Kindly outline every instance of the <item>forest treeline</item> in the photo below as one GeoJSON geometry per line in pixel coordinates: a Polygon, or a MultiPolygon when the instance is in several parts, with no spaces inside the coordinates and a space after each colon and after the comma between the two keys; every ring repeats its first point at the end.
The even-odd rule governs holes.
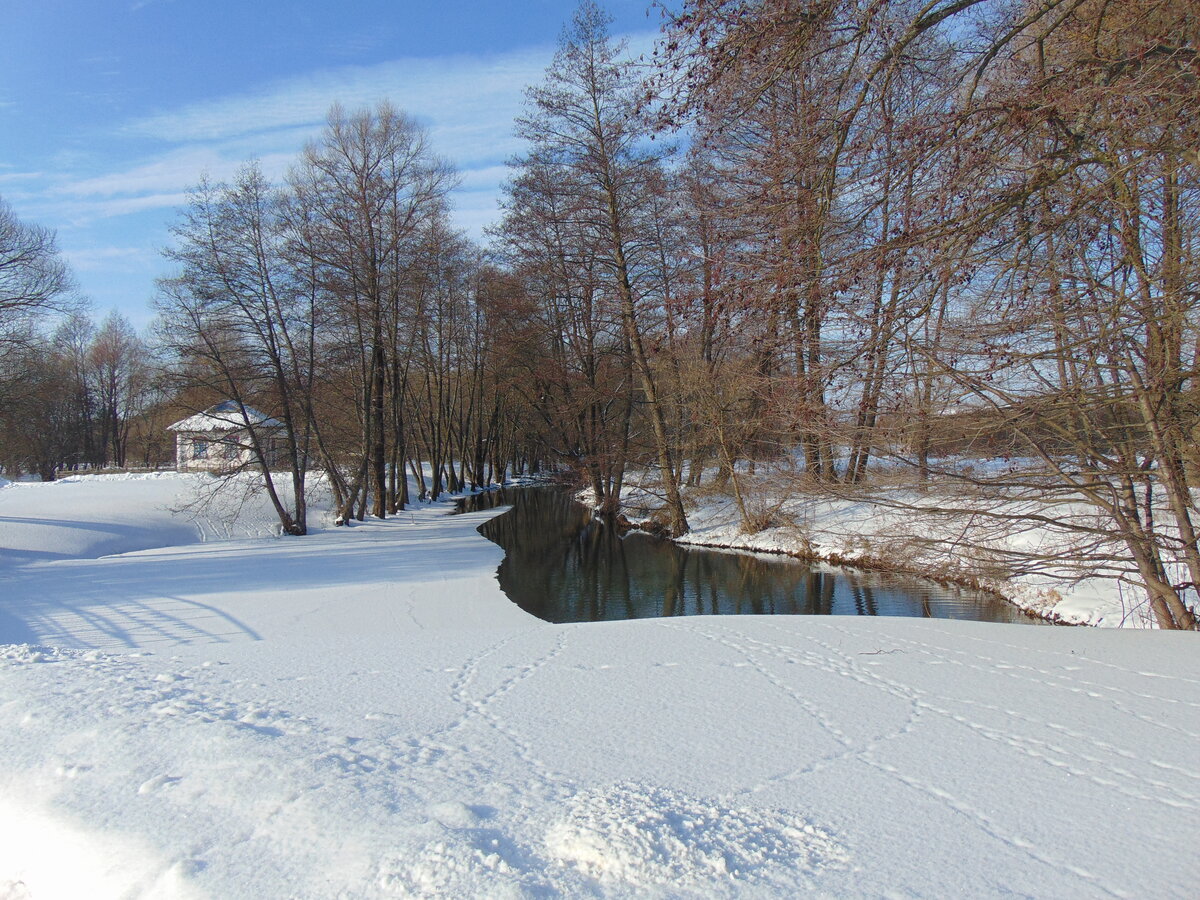
{"type": "MultiPolygon", "coordinates": [[[[1163,627],[1192,627],[1200,564],[1192,486],[1200,474],[1197,452],[1197,175],[1200,170],[1200,7],[1171,0],[692,0],[660,6],[664,27],[651,58],[631,60],[595,4],[581,5],[515,127],[527,150],[511,162],[502,217],[481,249],[452,228],[448,197],[456,177],[414,120],[388,105],[332,113],[281,183],[270,183],[251,161],[230,183],[201,183],[176,224],[172,276],[160,283],[155,353],[163,362],[137,412],[198,409],[225,397],[267,411],[285,426],[288,464],[269,486],[287,531],[305,532],[305,472],[326,473],[342,519],[394,514],[406,504],[406,468],[429,496],[544,466],[574,471],[604,509],[617,511],[627,471],[652,471],[661,485],[663,527],[675,536],[688,530],[685,491],[702,483],[730,493],[747,532],[770,523],[746,484],[756,466],[791,472],[790,490],[817,494],[950,485],[976,499],[971,514],[1040,520],[1063,531],[1100,571],[1138,583],[1163,627]],[[963,458],[1008,456],[1002,468],[963,467],[963,458]],[[1065,502],[1088,510],[1084,517],[1054,513],[1065,502]]],[[[97,348],[129,335],[115,319],[95,330],[64,324],[36,360],[91,398],[79,434],[48,466],[84,458],[128,464],[130,408],[103,391],[97,348]]],[[[15,413],[5,420],[5,466],[17,465],[10,422],[31,423],[15,413]]]]}

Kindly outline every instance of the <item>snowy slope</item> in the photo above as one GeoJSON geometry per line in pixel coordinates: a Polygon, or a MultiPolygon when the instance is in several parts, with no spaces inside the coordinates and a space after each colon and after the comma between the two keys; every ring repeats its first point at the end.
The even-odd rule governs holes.
{"type": "MultiPolygon", "coordinates": [[[[6,571],[0,612],[0,764],[0,897],[301,897],[792,896],[804,890],[827,896],[1189,897],[1200,869],[1188,844],[1200,833],[1198,658],[1195,635],[1022,627],[948,621],[735,617],[549,626],[524,614],[499,594],[494,575],[501,552],[473,531],[492,512],[446,518],[443,508],[422,508],[397,518],[295,539],[257,538],[144,549],[106,558],[34,559],[6,571]]],[[[111,482],[108,505],[117,516],[159,515],[127,483],[111,482]]],[[[7,499],[3,541],[42,505],[37,486],[7,499]]]]}
{"type": "Polygon", "coordinates": [[[204,536],[184,513],[172,513],[171,507],[185,503],[193,482],[185,476],[167,473],[139,475],[102,475],[70,478],[50,483],[0,482],[0,566],[7,562],[88,557],[194,542],[204,536]]]}
{"type": "Polygon", "coordinates": [[[279,528],[263,495],[244,498],[242,491],[213,492],[219,481],[208,474],[146,473],[71,476],[51,483],[0,481],[0,566],[17,562],[87,558],[236,537],[270,535],[279,528]]]}

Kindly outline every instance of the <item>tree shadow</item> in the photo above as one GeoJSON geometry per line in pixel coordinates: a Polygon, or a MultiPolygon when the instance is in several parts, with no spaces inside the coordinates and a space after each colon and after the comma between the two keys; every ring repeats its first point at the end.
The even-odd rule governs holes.
{"type": "Polygon", "coordinates": [[[366,591],[377,592],[379,583],[444,581],[451,572],[493,573],[496,563],[494,549],[473,532],[481,517],[463,516],[453,529],[430,520],[416,526],[378,527],[374,533],[355,533],[356,529],[304,538],[283,538],[228,545],[205,544],[88,560],[62,560],[12,567],[0,603],[0,642],[36,643],[100,649],[260,640],[264,637],[236,613],[244,597],[265,594],[283,595],[279,602],[286,603],[288,594],[333,589],[320,602],[338,603],[366,591]],[[471,537],[464,542],[457,533],[460,529],[471,537]]]}

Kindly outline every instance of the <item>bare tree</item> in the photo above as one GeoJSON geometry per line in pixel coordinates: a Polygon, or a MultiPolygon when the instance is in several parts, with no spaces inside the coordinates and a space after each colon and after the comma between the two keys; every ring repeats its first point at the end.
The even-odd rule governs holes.
{"type": "Polygon", "coordinates": [[[59,253],[54,232],[41,226],[25,223],[18,219],[10,206],[0,197],[0,339],[27,321],[29,317],[49,311],[63,310],[70,305],[74,283],[69,268],[59,253]]]}
{"type": "Polygon", "coordinates": [[[396,332],[406,296],[407,264],[421,228],[444,212],[446,195],[455,180],[449,167],[431,152],[425,131],[412,119],[384,102],[373,109],[347,114],[339,105],[331,109],[323,136],[306,148],[302,160],[289,177],[298,252],[312,261],[312,271],[323,296],[337,308],[343,336],[352,339],[361,435],[360,464],[347,484],[339,519],[347,522],[357,502],[370,488],[373,515],[383,517],[388,513],[388,443],[403,441],[395,431],[401,421],[399,414],[389,417],[387,382],[393,359],[387,336],[396,332]]]}
{"type": "Polygon", "coordinates": [[[609,18],[589,0],[579,6],[541,85],[528,90],[528,111],[518,122],[518,133],[532,144],[529,163],[551,166],[569,175],[580,217],[604,243],[604,273],[618,301],[622,324],[652,429],[660,476],[665,491],[670,533],[678,536],[689,528],[679,491],[672,437],[646,337],[647,300],[649,295],[640,271],[653,264],[642,243],[647,225],[647,203],[659,172],[657,155],[646,151],[647,132],[638,113],[640,82],[629,63],[622,61],[623,47],[609,39],[609,18]]]}
{"type": "Polygon", "coordinates": [[[1200,554],[1188,469],[1196,427],[1197,297],[1184,288],[1198,273],[1193,247],[1198,223],[1197,162],[1190,150],[1200,129],[1194,66],[1200,35],[1200,13],[1188,5],[1142,0],[1117,7],[1102,3],[1053,4],[1052,15],[1027,16],[988,69],[977,75],[973,98],[963,111],[976,152],[993,165],[982,178],[988,205],[968,208],[959,224],[965,239],[1009,259],[989,259],[983,273],[988,278],[953,361],[937,353],[938,363],[972,396],[988,405],[1050,477],[1044,493],[1072,496],[1094,508],[1108,541],[1123,546],[1160,627],[1194,628],[1200,554]]]}
{"type": "Polygon", "coordinates": [[[78,435],[71,394],[62,389],[68,373],[64,359],[43,344],[23,344],[11,349],[3,360],[14,368],[5,374],[12,393],[6,403],[0,404],[0,462],[9,473],[29,472],[36,474],[44,481],[52,481],[62,464],[72,456],[78,435]]]}
{"type": "Polygon", "coordinates": [[[51,338],[54,350],[63,362],[64,376],[62,390],[70,396],[70,405],[73,413],[75,438],[67,460],[68,464],[93,464],[99,461],[96,425],[98,414],[90,352],[96,333],[96,327],[90,316],[76,310],[59,324],[51,338]]]}
{"type": "Polygon", "coordinates": [[[506,216],[497,234],[505,261],[520,285],[520,303],[514,303],[503,339],[511,366],[522,374],[511,383],[538,416],[545,442],[557,456],[585,475],[599,509],[618,512],[633,415],[631,358],[618,304],[603,283],[605,243],[587,220],[587,206],[577,202],[582,190],[575,184],[576,174],[562,166],[539,160],[521,160],[507,189],[506,216]]]}
{"type": "MultiPolygon", "coordinates": [[[[834,450],[843,443],[849,452],[844,481],[867,482],[870,458],[881,453],[961,493],[957,512],[1002,531],[1042,526],[1058,534],[1079,563],[1141,584],[1160,626],[1193,628],[1200,563],[1191,486],[1196,479],[1197,367],[1196,269],[1198,92],[1195,70],[1200,10],[1167,0],[1010,2],[959,0],[793,3],[788,0],[697,0],[669,16],[656,89],[666,95],[665,122],[695,121],[745,207],[743,266],[759,284],[758,309],[788,323],[801,406],[800,436],[810,473],[829,486],[834,450]],[[997,447],[1014,457],[997,477],[965,473],[957,461],[937,463],[934,450],[997,447]]],[[[1055,561],[1036,552],[1011,554],[1012,565],[1045,569],[1055,561]]]]}
{"type": "Polygon", "coordinates": [[[106,317],[91,342],[88,351],[89,374],[93,384],[99,430],[98,445],[101,465],[109,461],[119,467],[126,465],[129,435],[133,419],[143,408],[150,389],[150,370],[146,363],[147,349],[125,318],[114,311],[106,317]]]}
{"type": "Polygon", "coordinates": [[[298,536],[307,533],[306,477],[313,420],[311,409],[315,360],[316,307],[303,279],[296,277],[285,254],[286,234],[279,213],[280,199],[253,164],[242,170],[232,185],[201,184],[175,232],[179,244],[166,255],[182,267],[177,277],[160,282],[161,334],[183,363],[187,382],[206,386],[209,398],[226,398],[237,407],[230,424],[244,429],[249,450],[284,531],[298,536]],[[271,469],[276,460],[262,422],[249,411],[255,404],[273,408],[284,432],[291,503],[284,503],[271,469]]]}

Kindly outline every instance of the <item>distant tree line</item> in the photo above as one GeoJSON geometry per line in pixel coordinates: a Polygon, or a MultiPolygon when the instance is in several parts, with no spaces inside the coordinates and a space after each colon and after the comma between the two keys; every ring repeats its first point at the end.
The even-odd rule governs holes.
{"type": "Polygon", "coordinates": [[[29,473],[51,480],[59,470],[161,465],[169,450],[167,438],[154,415],[164,404],[150,350],[123,316],[112,312],[98,325],[91,319],[50,229],[21,221],[7,204],[0,200],[0,466],[9,477],[29,473]]]}

